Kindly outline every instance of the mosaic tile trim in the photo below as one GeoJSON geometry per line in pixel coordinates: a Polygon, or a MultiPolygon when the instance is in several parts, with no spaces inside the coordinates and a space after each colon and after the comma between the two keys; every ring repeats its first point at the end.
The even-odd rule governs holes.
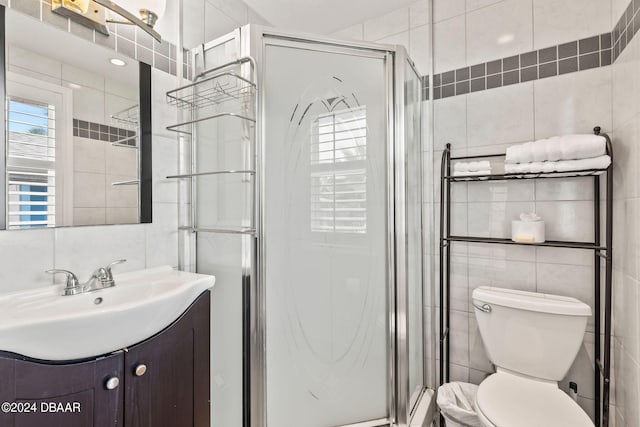
{"type": "Polygon", "coordinates": [[[10,0],[6,3],[8,7],[31,16],[43,22],[69,32],[96,44],[109,48],[138,61],[143,62],[155,68],[173,75],[177,76],[177,46],[166,41],[159,43],[149,35],[137,27],[132,25],[108,23],[110,36],[106,36],[92,29],[79,24],[66,17],[54,13],[51,9],[51,2],[47,0],[10,0]]]}
{"type": "MultiPolygon", "coordinates": [[[[434,75],[434,99],[438,99],[500,87],[598,67],[608,66],[614,63],[640,29],[640,0],[631,0],[611,32],[510,57],[449,71],[434,75]]],[[[429,99],[427,94],[423,99],[429,99]]]]}
{"type": "Polygon", "coordinates": [[[429,100],[429,96],[430,90],[429,92],[430,86],[430,80],[428,75],[424,75],[426,76],[422,76],[422,82],[423,88],[422,101],[429,100]]]}
{"type": "MultiPolygon", "coordinates": [[[[73,135],[76,137],[86,138],[98,141],[113,142],[119,141],[125,138],[131,138],[136,135],[135,131],[127,129],[119,128],[98,123],[81,120],[77,119],[73,119],[73,135]]],[[[136,139],[121,142],[123,145],[136,146],[136,139]]]]}
{"type": "Polygon", "coordinates": [[[438,99],[480,91],[584,70],[610,65],[612,61],[612,49],[611,32],[600,35],[578,40],[509,57],[457,69],[434,75],[434,99],[438,99]]]}
{"type": "Polygon", "coordinates": [[[640,9],[640,0],[632,0],[612,30],[613,50],[613,60],[615,61],[630,42],[631,40],[640,28],[640,15],[638,12],[640,9]]]}

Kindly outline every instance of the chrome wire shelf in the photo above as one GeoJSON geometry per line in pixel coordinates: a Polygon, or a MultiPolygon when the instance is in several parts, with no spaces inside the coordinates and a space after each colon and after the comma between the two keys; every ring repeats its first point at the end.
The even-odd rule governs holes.
{"type": "Polygon", "coordinates": [[[193,232],[215,233],[220,234],[233,234],[250,235],[254,235],[257,231],[253,228],[246,227],[232,228],[210,228],[192,227],[186,226],[184,227],[180,227],[177,229],[193,232]]]}
{"type": "Polygon", "coordinates": [[[167,130],[183,134],[192,135],[192,125],[200,122],[227,117],[231,117],[246,121],[250,124],[255,124],[256,120],[253,118],[245,115],[229,112],[224,112],[222,113],[214,114],[209,116],[203,117],[196,119],[187,121],[166,127],[167,130]]]}
{"type": "Polygon", "coordinates": [[[137,130],[139,126],[140,120],[140,112],[139,105],[134,105],[121,111],[120,111],[110,115],[113,123],[131,130],[137,130]]]}
{"type": "Polygon", "coordinates": [[[167,92],[167,100],[170,105],[174,105],[180,108],[189,110],[214,106],[222,104],[229,101],[240,101],[251,98],[255,93],[256,84],[232,72],[225,72],[216,75],[176,89],[171,91],[167,92]]]}
{"type": "Polygon", "coordinates": [[[223,175],[228,174],[253,175],[256,173],[254,170],[222,170],[220,171],[203,172],[195,173],[178,175],[174,175],[166,176],[166,179],[178,179],[191,178],[201,176],[223,175]]]}

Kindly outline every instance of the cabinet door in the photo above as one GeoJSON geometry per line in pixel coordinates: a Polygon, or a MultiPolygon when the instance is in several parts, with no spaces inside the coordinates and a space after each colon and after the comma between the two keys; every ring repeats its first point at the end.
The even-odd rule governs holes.
{"type": "Polygon", "coordinates": [[[187,311],[172,325],[152,338],[128,349],[125,356],[125,427],[210,427],[209,392],[209,372],[210,354],[209,345],[210,293],[207,291],[197,299],[187,311]]]}
{"type": "Polygon", "coordinates": [[[107,379],[118,377],[122,382],[123,355],[119,353],[98,360],[66,365],[52,365],[7,358],[0,358],[0,402],[12,402],[17,406],[23,406],[28,403],[29,412],[8,412],[0,411],[0,425],[4,427],[102,427],[122,425],[124,387],[120,386],[110,390],[106,388],[107,379]]]}

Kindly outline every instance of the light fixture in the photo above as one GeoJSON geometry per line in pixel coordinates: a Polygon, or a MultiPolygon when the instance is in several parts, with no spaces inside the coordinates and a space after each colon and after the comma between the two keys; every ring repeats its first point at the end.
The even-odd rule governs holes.
{"type": "Polygon", "coordinates": [[[161,35],[152,28],[155,24],[162,16],[166,7],[166,0],[127,0],[127,7],[123,7],[112,1],[106,0],[52,0],[51,7],[53,11],[83,25],[90,27],[103,34],[109,36],[110,34],[107,26],[106,9],[110,10],[125,19],[114,22],[136,25],[155,39],[161,43],[161,35]]]}
{"type": "Polygon", "coordinates": [[[124,60],[117,58],[112,58],[109,60],[112,65],[122,67],[126,66],[126,62],[124,60]]]}
{"type": "Polygon", "coordinates": [[[86,14],[89,8],[90,2],[92,0],[64,0],[63,2],[65,6],[66,7],[70,9],[74,10],[79,13],[86,14]]]}
{"type": "Polygon", "coordinates": [[[139,14],[141,20],[151,27],[153,28],[158,20],[161,19],[164,14],[166,7],[166,0],[130,0],[123,4],[123,7],[134,15],[139,14]]]}

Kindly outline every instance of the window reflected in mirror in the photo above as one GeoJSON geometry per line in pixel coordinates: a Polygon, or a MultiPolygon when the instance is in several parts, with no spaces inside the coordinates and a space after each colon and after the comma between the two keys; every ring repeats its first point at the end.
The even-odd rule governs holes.
{"type": "Polygon", "coordinates": [[[7,96],[6,129],[7,230],[65,226],[140,223],[140,162],[139,63],[108,49],[9,9],[6,13],[6,92],[7,96]]]}

